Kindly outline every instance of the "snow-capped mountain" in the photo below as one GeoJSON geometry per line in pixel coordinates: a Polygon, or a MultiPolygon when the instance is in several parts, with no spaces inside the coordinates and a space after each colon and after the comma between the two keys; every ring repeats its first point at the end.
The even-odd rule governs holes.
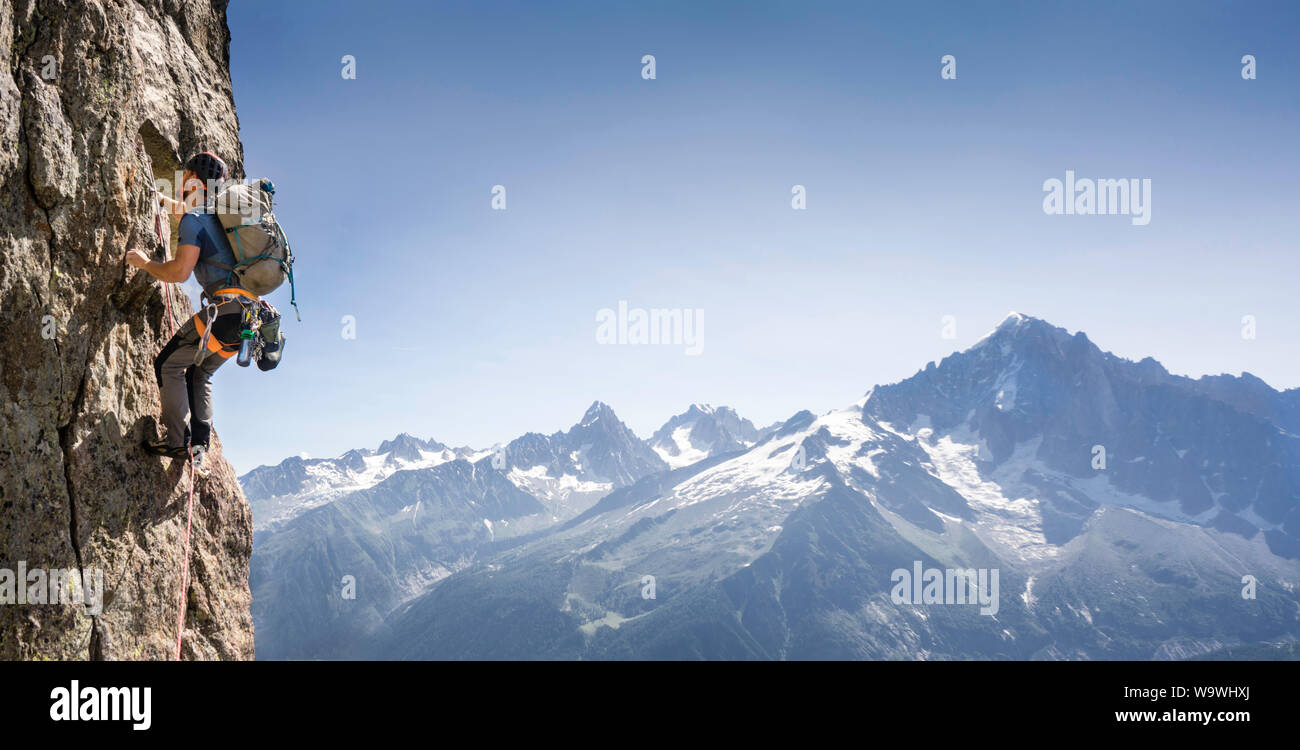
{"type": "Polygon", "coordinates": [[[716,455],[750,447],[760,439],[760,433],[749,420],[741,418],[734,410],[726,406],[715,408],[708,405],[694,404],[686,411],[669,419],[647,442],[670,468],[679,468],[716,455]]]}
{"type": "MultiPolygon", "coordinates": [[[[1086,336],[1014,314],[981,341],[895,384],[875,387],[858,402],[820,416],[804,411],[761,431],[726,408],[691,407],[642,442],[599,401],[568,431],[525,435],[498,449],[391,475],[367,489],[349,491],[262,534],[254,549],[253,583],[259,655],[276,658],[1186,658],[1244,646],[1267,650],[1300,639],[1300,441],[1296,428],[1300,390],[1278,392],[1251,375],[1180,378],[1150,358],[1133,362],[1102,352],[1086,336]],[[997,571],[994,610],[893,600],[893,576],[914,567],[997,571]],[[361,606],[334,602],[331,591],[345,574],[374,595],[361,606]]],[[[373,464],[413,465],[438,447],[398,438],[371,455],[339,457],[354,474],[373,464]]],[[[303,488],[291,460],[283,475],[261,477],[265,487],[303,488]]]]}
{"type": "Polygon", "coordinates": [[[567,431],[546,435],[528,433],[512,441],[493,456],[494,466],[506,472],[509,479],[519,487],[535,497],[551,512],[554,521],[562,521],[580,513],[615,488],[627,485],[645,475],[666,469],[668,465],[620,420],[608,405],[596,400],[587,410],[580,421],[567,431]]]}
{"type": "Polygon", "coordinates": [[[477,460],[487,453],[464,447],[451,448],[435,440],[424,441],[404,433],[382,443],[377,450],[353,449],[336,458],[318,459],[291,457],[274,466],[256,467],[238,479],[253,512],[254,530],[261,531],[282,524],[306,511],[328,503],[352,492],[372,487],[399,470],[429,468],[457,459],[477,460]]]}
{"type": "Polygon", "coordinates": [[[857,403],[819,417],[801,412],[750,448],[652,475],[608,495],[583,515],[449,576],[393,614],[360,654],[395,658],[1187,658],[1231,647],[1294,643],[1300,636],[1300,564],[1294,542],[1300,493],[1300,438],[1285,427],[1296,392],[1279,393],[1246,376],[1191,379],[1172,376],[1152,360],[1128,362],[1045,322],[1014,314],[977,345],[894,385],[878,387],[857,403]],[[894,575],[914,567],[997,571],[993,613],[972,605],[893,600],[894,575]],[[509,634],[494,628],[502,611],[527,612],[526,623],[511,620],[509,634]]]}
{"type": "Polygon", "coordinates": [[[481,459],[476,463],[458,459],[428,467],[397,471],[370,488],[359,490],[303,513],[289,521],[256,535],[250,570],[256,645],[260,659],[329,658],[355,646],[356,639],[373,629],[399,604],[474,561],[481,550],[499,539],[545,525],[550,520],[545,508],[481,459]]]}
{"type": "MultiPolygon", "coordinates": [[[[864,417],[918,439],[945,482],[961,490],[974,462],[981,478],[998,477],[1007,491],[1037,501],[1031,525],[1051,544],[1070,540],[1099,505],[1129,506],[1173,520],[1218,528],[1251,538],[1258,531],[1275,555],[1300,558],[1300,435],[1288,428],[1297,392],[1277,393],[1252,376],[1193,379],[1171,375],[1151,358],[1135,363],[1103,352],[1081,332],[1073,335],[1042,321],[1013,314],[983,341],[900,384],[874,389],[864,408],[864,417]]],[[[965,484],[967,497],[977,491],[965,484]]]]}
{"type": "Polygon", "coordinates": [[[614,490],[668,466],[604,404],[595,401],[575,426],[548,436],[531,432],[495,450],[452,449],[404,435],[383,443],[377,451],[352,451],[335,460],[290,459],[275,467],[263,467],[245,476],[254,511],[280,513],[257,526],[250,579],[258,654],[264,658],[329,658],[354,645],[358,633],[374,628],[393,609],[428,586],[474,562],[484,550],[539,531],[578,514],[614,490]],[[367,593],[363,605],[338,601],[337,588],[346,575],[367,593]]]}
{"type": "Polygon", "coordinates": [[[262,531],[278,526],[302,513],[377,484],[400,470],[431,468],[459,458],[475,462],[491,455],[515,485],[539,499],[552,513],[552,521],[563,521],[585,510],[610,491],[650,473],[670,467],[677,468],[713,455],[746,448],[764,434],[728,407],[691,406],[687,411],[671,418],[648,442],[640,439],[620,421],[609,406],[597,400],[571,429],[547,435],[530,432],[496,449],[453,448],[435,440],[422,440],[405,432],[373,449],[353,449],[338,457],[319,459],[292,456],[273,466],[259,466],[239,478],[253,511],[255,530],[262,531]]]}

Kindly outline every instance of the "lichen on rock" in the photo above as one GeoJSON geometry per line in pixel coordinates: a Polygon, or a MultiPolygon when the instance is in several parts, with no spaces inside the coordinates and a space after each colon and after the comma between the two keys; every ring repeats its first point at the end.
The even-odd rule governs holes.
{"type": "MultiPolygon", "coordinates": [[[[242,153],[229,73],[229,37],[223,0],[0,0],[0,359],[0,568],[101,570],[104,579],[103,612],[92,616],[85,607],[51,604],[0,604],[0,659],[172,659],[184,553],[188,474],[181,462],[145,456],[138,443],[155,432],[160,401],[152,360],[175,327],[193,310],[186,294],[122,263],[129,248],[161,252],[153,221],[153,180],[171,176],[185,155],[201,150],[215,151],[242,178],[242,153]]],[[[248,573],[252,539],[251,512],[215,437],[208,476],[196,478],[183,659],[252,659],[253,639],[248,573]]]]}

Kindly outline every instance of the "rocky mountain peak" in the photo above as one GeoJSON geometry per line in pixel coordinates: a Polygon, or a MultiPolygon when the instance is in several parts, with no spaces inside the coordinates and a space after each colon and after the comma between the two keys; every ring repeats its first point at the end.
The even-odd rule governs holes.
{"type": "Polygon", "coordinates": [[[999,351],[1004,355],[1027,354],[1036,352],[1061,354],[1065,351],[1072,339],[1078,338],[1082,342],[1087,342],[1087,336],[1081,332],[1073,336],[1065,329],[1054,325],[1044,320],[1012,311],[993,330],[967,351],[971,352],[984,350],[999,351]]]}
{"type": "Polygon", "coordinates": [[[619,423],[618,418],[610,406],[601,401],[597,400],[592,403],[584,414],[578,425],[580,427],[586,427],[598,422],[608,422],[619,423]]]}
{"type": "Polygon", "coordinates": [[[401,433],[393,439],[382,442],[378,449],[378,454],[388,454],[390,461],[403,461],[410,462],[420,460],[422,456],[421,451],[427,447],[425,442],[407,433],[401,433]]]}
{"type": "Polygon", "coordinates": [[[749,447],[759,439],[760,433],[749,420],[741,418],[734,409],[724,406],[715,408],[710,405],[695,403],[683,412],[672,417],[654,433],[647,442],[664,461],[674,468],[688,465],[709,457],[749,447]]]}

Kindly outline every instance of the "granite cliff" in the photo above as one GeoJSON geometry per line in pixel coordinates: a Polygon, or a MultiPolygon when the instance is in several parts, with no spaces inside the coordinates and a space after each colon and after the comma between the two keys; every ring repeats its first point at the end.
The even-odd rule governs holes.
{"type": "MultiPolygon", "coordinates": [[[[224,0],[0,0],[0,338],[0,569],[77,569],[103,577],[102,612],[95,607],[32,603],[0,605],[0,659],[170,659],[173,655],[181,590],[189,474],[182,462],[144,456],[137,444],[155,430],[160,400],[151,363],[169,334],[192,310],[186,294],[122,263],[128,248],[162,251],[153,220],[153,180],[173,175],[182,157],[207,149],[224,157],[236,178],[243,177],[242,153],[229,73],[229,37],[224,0]]],[[[252,659],[254,642],[248,581],[252,536],[251,512],[215,439],[207,477],[196,478],[183,659],[252,659]]]]}

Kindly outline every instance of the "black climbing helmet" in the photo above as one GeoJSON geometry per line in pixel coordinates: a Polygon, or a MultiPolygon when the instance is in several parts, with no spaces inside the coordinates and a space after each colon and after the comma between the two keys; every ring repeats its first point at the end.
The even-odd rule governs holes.
{"type": "Polygon", "coordinates": [[[201,152],[191,157],[185,164],[185,170],[193,172],[206,185],[211,181],[221,182],[227,178],[227,169],[225,164],[221,159],[211,152],[201,152]]]}

